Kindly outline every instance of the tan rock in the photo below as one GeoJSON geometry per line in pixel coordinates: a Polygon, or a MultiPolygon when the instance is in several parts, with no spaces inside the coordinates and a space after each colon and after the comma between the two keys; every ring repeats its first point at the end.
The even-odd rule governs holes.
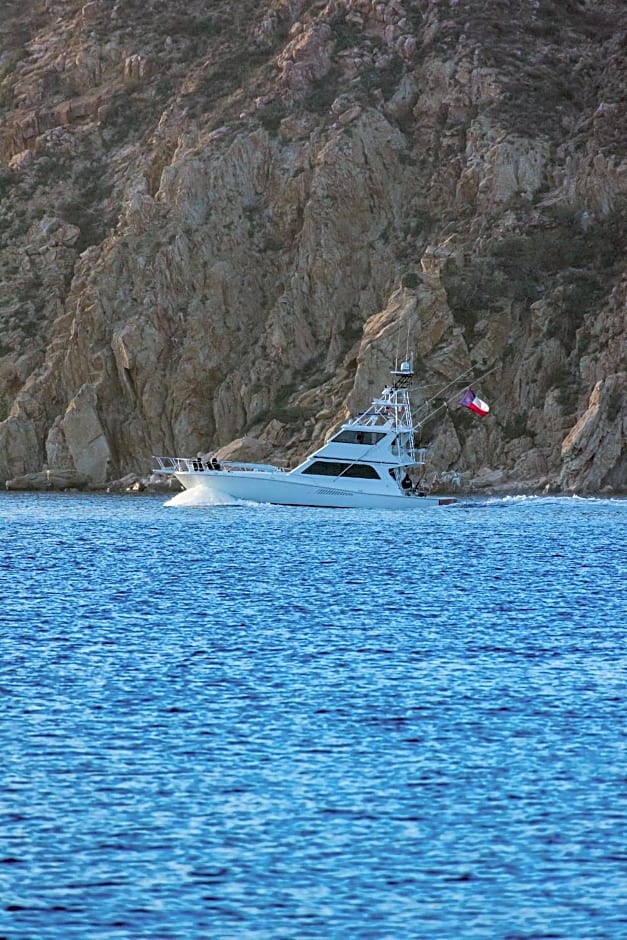
{"type": "MultiPolygon", "coordinates": [[[[97,412],[98,397],[95,386],[86,383],[70,402],[64,415],[57,427],[57,433],[63,435],[66,447],[72,459],[76,472],[94,485],[103,485],[108,478],[109,473],[110,449],[97,412]]],[[[60,447],[55,456],[62,452],[60,447]]]]}
{"type": "Polygon", "coordinates": [[[219,461],[238,461],[258,463],[266,462],[271,455],[272,451],[272,444],[268,441],[263,441],[249,436],[245,436],[234,440],[218,450],[216,455],[219,461]]]}
{"type": "Polygon", "coordinates": [[[0,423],[0,478],[4,480],[39,470],[41,465],[37,426],[35,421],[15,407],[14,413],[0,423]]]}
{"type": "Polygon", "coordinates": [[[5,485],[7,490],[18,491],[50,491],[81,490],[86,488],[90,482],[87,477],[82,476],[74,470],[46,470],[16,477],[6,481],[5,485]]]}
{"type": "Polygon", "coordinates": [[[598,492],[609,483],[623,487],[627,487],[627,478],[625,462],[625,441],[627,437],[627,373],[616,373],[596,383],[588,401],[588,406],[576,424],[563,441],[561,452],[563,466],[560,481],[564,489],[585,492],[598,492]]]}
{"type": "Polygon", "coordinates": [[[293,95],[302,95],[311,89],[313,82],[321,79],[327,74],[331,65],[332,35],[330,27],[325,22],[304,31],[297,31],[295,37],[285,48],[278,58],[278,65],[282,70],[281,81],[293,95]]]}

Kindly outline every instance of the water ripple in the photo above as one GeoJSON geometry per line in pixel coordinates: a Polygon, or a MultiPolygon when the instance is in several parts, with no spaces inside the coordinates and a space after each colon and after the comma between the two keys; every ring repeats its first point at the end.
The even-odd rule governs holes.
{"type": "Polygon", "coordinates": [[[495,499],[410,515],[194,504],[145,498],[0,494],[0,589],[2,593],[0,684],[2,767],[0,882],[0,935],[15,940],[134,938],[249,940],[399,940],[613,938],[627,937],[626,866],[625,566],[627,503],[619,500],[495,499]]]}

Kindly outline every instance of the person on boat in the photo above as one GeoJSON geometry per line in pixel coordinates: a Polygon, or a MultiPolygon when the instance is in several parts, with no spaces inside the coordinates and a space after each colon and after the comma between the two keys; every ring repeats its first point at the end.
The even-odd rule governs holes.
{"type": "Polygon", "coordinates": [[[416,482],[413,488],[413,494],[420,497],[424,497],[428,495],[429,488],[426,480],[424,476],[416,482]]]}
{"type": "Polygon", "coordinates": [[[218,471],[221,470],[221,466],[216,457],[212,455],[211,462],[211,469],[218,471]]]}
{"type": "Polygon", "coordinates": [[[407,492],[411,490],[413,485],[411,479],[407,472],[401,482],[401,486],[403,490],[407,492]]]}

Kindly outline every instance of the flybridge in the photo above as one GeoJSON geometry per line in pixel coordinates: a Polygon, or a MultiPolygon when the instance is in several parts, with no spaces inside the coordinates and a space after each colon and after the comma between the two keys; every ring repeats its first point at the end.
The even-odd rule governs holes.
{"type": "Polygon", "coordinates": [[[394,381],[392,385],[385,386],[379,397],[374,399],[367,411],[358,414],[349,424],[362,424],[366,425],[379,424],[389,427],[390,419],[394,418],[394,426],[412,427],[411,403],[408,395],[413,386],[413,370],[409,362],[402,362],[400,370],[391,371],[394,381]]]}

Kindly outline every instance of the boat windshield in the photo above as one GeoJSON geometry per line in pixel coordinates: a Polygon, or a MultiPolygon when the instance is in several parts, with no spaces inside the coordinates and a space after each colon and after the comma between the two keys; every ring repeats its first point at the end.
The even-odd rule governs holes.
{"type": "Polygon", "coordinates": [[[366,445],[373,445],[377,443],[386,436],[385,433],[379,432],[359,430],[345,430],[341,431],[330,440],[336,443],[366,445]]]}
{"type": "Polygon", "coordinates": [[[352,464],[325,460],[323,461],[315,461],[302,471],[303,474],[308,474],[338,477],[339,476],[355,478],[372,479],[381,479],[374,467],[366,464],[352,464]]]}

